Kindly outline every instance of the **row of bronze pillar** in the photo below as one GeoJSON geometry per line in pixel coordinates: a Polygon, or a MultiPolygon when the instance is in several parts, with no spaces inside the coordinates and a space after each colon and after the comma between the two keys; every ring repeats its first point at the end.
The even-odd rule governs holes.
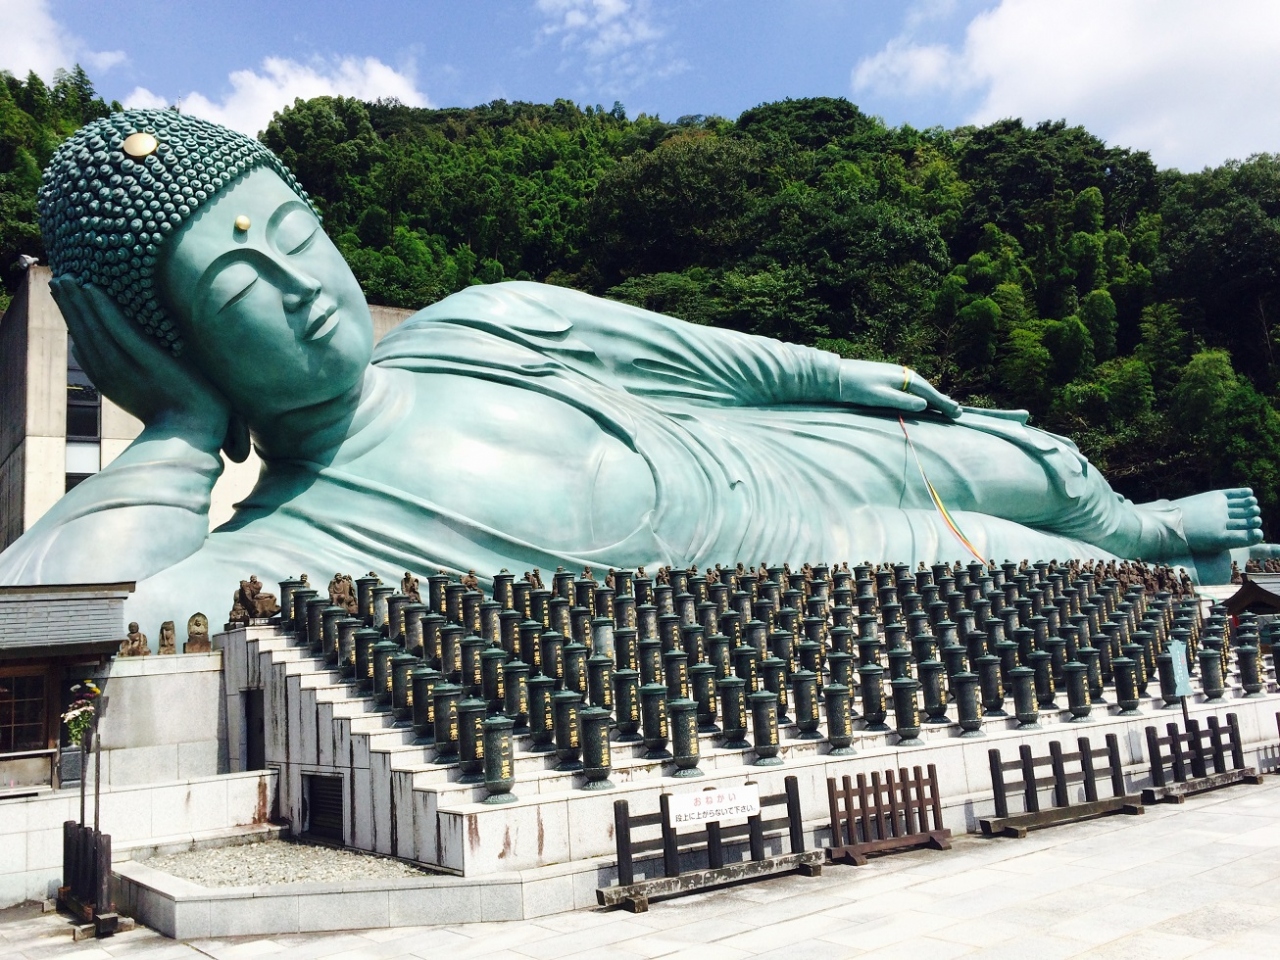
{"type": "MultiPolygon", "coordinates": [[[[559,570],[547,589],[501,572],[490,597],[441,575],[428,578],[425,603],[367,577],[356,581],[357,610],[335,605],[298,581],[281,582],[282,625],[295,631],[315,654],[370,691],[376,704],[413,726],[420,742],[435,745],[438,763],[459,763],[464,781],[486,783],[496,802],[511,794],[515,737],[527,737],[529,753],[555,753],[558,768],[583,773],[588,790],[609,786],[610,743],[643,743],[646,757],[674,761],[677,776],[698,776],[699,734],[717,734],[726,748],[755,750],[758,764],[779,763],[780,727],[795,725],[795,740],[823,740],[822,721],[833,753],[850,753],[856,719],[869,731],[886,731],[890,708],[900,743],[916,744],[924,724],[947,725],[952,701],[963,736],[980,736],[983,717],[1004,717],[1008,690],[1020,725],[1035,725],[1042,710],[1058,710],[1057,692],[1064,687],[1072,720],[1084,721],[1110,685],[1124,714],[1135,711],[1153,673],[1168,704],[1172,697],[1171,640],[1183,641],[1191,668],[1199,664],[1205,694],[1221,696],[1228,653],[1225,619],[1218,610],[1202,624],[1197,603],[1132,589],[1121,598],[1118,583],[1085,574],[1070,582],[1047,564],[991,569],[975,563],[966,567],[814,569],[812,578],[771,567],[767,578],[725,576],[719,583],[679,570],[663,585],[628,571],[614,572],[612,588],[559,570]]],[[[1244,689],[1258,685],[1256,647],[1236,644],[1244,689]]]]}

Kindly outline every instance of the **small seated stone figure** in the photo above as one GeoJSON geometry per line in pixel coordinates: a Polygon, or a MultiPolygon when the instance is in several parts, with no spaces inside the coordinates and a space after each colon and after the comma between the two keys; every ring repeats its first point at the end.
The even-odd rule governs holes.
{"type": "Polygon", "coordinates": [[[529,579],[535,589],[545,589],[545,587],[538,567],[534,567],[532,571],[529,575],[529,579]]]}
{"type": "Polygon", "coordinates": [[[363,292],[301,185],[260,141],[171,110],[125,110],[94,121],[61,143],[44,173],[37,206],[57,302],[92,383],[145,426],[136,439],[104,469],[70,491],[0,555],[0,585],[135,581],[126,616],[159,623],[180,607],[210,609],[249,564],[275,581],[300,567],[476,570],[690,565],[755,555],[787,562],[826,556],[937,562],[963,545],[980,557],[1138,557],[1185,567],[1202,582],[1227,582],[1231,560],[1274,559],[1280,551],[1264,543],[1258,500],[1244,487],[1140,505],[1119,496],[1071,441],[1028,426],[1025,412],[966,408],[908,368],[691,323],[558,286],[522,281],[470,286],[423,309],[374,344],[372,316],[363,292]],[[243,461],[252,446],[263,462],[257,483],[228,522],[209,530],[210,497],[226,457],[243,461]]]}
{"type": "Polygon", "coordinates": [[[358,600],[351,575],[335,574],[328,587],[329,600],[332,605],[343,607],[349,615],[354,615],[358,610],[358,600]]]}
{"type": "Polygon", "coordinates": [[[461,579],[461,583],[468,591],[477,591],[481,588],[475,569],[469,569],[467,573],[461,579]]]}
{"type": "Polygon", "coordinates": [[[176,654],[176,633],[174,621],[170,620],[165,620],[161,626],[159,636],[159,644],[158,653],[161,655],[172,655],[176,654]]]}
{"type": "Polygon", "coordinates": [[[239,626],[248,626],[250,622],[250,615],[243,605],[240,590],[233,594],[233,605],[227,617],[227,625],[228,629],[239,626]]]}
{"type": "Polygon", "coordinates": [[[262,583],[256,575],[252,575],[248,581],[240,581],[238,598],[241,606],[246,610],[250,618],[265,620],[281,612],[275,595],[264,591],[262,583]]]}
{"type": "Polygon", "coordinates": [[[150,649],[146,635],[140,632],[138,623],[132,621],[128,626],[128,634],[125,640],[120,645],[118,656],[125,657],[131,657],[146,656],[150,654],[150,649]]]}
{"type": "Polygon", "coordinates": [[[183,647],[183,653],[207,653],[211,651],[211,644],[209,634],[209,624],[207,616],[202,613],[197,612],[188,619],[187,626],[187,638],[183,647]]]}
{"type": "Polygon", "coordinates": [[[413,576],[409,571],[405,571],[401,583],[401,593],[415,603],[422,603],[420,590],[419,579],[413,576]]]}

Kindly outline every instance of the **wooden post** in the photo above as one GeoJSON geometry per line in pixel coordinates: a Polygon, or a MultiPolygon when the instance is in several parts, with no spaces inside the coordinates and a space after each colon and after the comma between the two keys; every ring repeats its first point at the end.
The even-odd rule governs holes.
{"type": "Polygon", "coordinates": [[[879,839],[886,839],[893,835],[888,832],[884,806],[882,782],[878,771],[873,771],[871,775],[871,783],[873,795],[874,813],[879,839]]]}
{"type": "Polygon", "coordinates": [[[921,776],[921,768],[917,765],[914,769],[914,779],[904,767],[900,771],[900,780],[904,821],[904,835],[910,835],[917,832],[923,832],[926,828],[922,823],[918,831],[916,825],[919,819],[920,807],[919,780],[921,776]]]}
{"type": "MultiPolygon", "coordinates": [[[[828,778],[827,782],[829,806],[831,837],[831,848],[838,848],[844,845],[846,841],[842,837],[839,805],[837,793],[837,787],[835,778],[828,778]]],[[[849,779],[846,775],[844,779],[847,785],[849,779]]]]}
{"type": "Polygon", "coordinates": [[[721,869],[724,865],[723,848],[721,836],[721,825],[718,820],[707,822],[706,827],[707,845],[708,867],[712,869],[721,869]]]}
{"type": "Polygon", "coordinates": [[[616,800],[614,806],[615,836],[618,864],[619,885],[628,886],[634,883],[634,872],[630,831],[629,806],[627,800],[616,800]]]}
{"type": "Polygon", "coordinates": [[[664,869],[664,876],[669,877],[679,876],[681,871],[678,847],[678,840],[676,832],[669,822],[669,794],[663,793],[660,797],[660,808],[664,869]]]}
{"type": "Polygon", "coordinates": [[[886,788],[889,810],[889,816],[890,836],[903,836],[901,807],[899,800],[900,785],[892,770],[887,770],[886,775],[886,788]]]}
{"type": "MultiPolygon", "coordinates": [[[[1165,787],[1164,763],[1160,750],[1159,737],[1155,727],[1147,726],[1146,731],[1146,736],[1151,765],[1151,776],[1154,787],[1165,787]]],[[[1110,748],[1110,740],[1113,735],[1108,735],[1108,745],[1110,748]]]]}
{"type": "Polygon", "coordinates": [[[1217,716],[1210,716],[1207,720],[1209,735],[1210,748],[1213,760],[1215,773],[1224,773],[1226,769],[1225,754],[1222,735],[1223,731],[1217,716]]]}
{"type": "Polygon", "coordinates": [[[1051,758],[1052,773],[1054,782],[1054,806],[1059,807],[1066,807],[1070,805],[1068,788],[1061,744],[1057,741],[1051,741],[1049,745],[1051,758]]]}
{"type": "Polygon", "coordinates": [[[1030,745],[1023,744],[1019,747],[1024,785],[1025,809],[1029,814],[1040,811],[1036,781],[1035,766],[1030,745]]]}
{"type": "Polygon", "coordinates": [[[1230,732],[1233,767],[1237,769],[1243,769],[1245,765],[1243,751],[1242,738],[1237,715],[1233,713],[1228,713],[1226,718],[1230,732]]]}
{"type": "MultiPolygon", "coordinates": [[[[1125,796],[1125,788],[1122,762],[1120,755],[1117,735],[1112,733],[1106,736],[1107,750],[1112,782],[1113,795],[1117,797],[1125,796]]],[[[1152,767],[1160,771],[1160,777],[1157,786],[1163,785],[1164,781],[1162,766],[1152,767]]],[[[1154,728],[1146,728],[1154,736],[1154,728]]]]}
{"type": "Polygon", "coordinates": [[[931,793],[931,804],[933,812],[933,830],[942,830],[942,810],[940,792],[937,779],[936,765],[931,763],[926,767],[931,793]]]}
{"type": "Polygon", "coordinates": [[[863,842],[868,842],[873,839],[872,812],[868,804],[868,793],[866,777],[863,773],[857,774],[859,810],[859,824],[861,828],[863,842]]]}
{"type": "Polygon", "coordinates": [[[761,813],[748,818],[750,855],[753,861],[761,861],[765,859],[762,818],[761,813]]]}
{"type": "MultiPolygon", "coordinates": [[[[1008,818],[1008,810],[1003,773],[1003,767],[1000,753],[998,749],[992,749],[988,752],[996,814],[997,818],[1008,818]]],[[[1280,726],[1280,713],[1277,713],[1278,726],[1280,726]]]]}
{"type": "Polygon", "coordinates": [[[63,845],[62,876],[59,887],[72,888],[75,870],[75,848],[77,828],[76,820],[66,820],[63,825],[63,845]]]}
{"type": "Polygon", "coordinates": [[[1086,802],[1096,802],[1098,798],[1093,754],[1089,739],[1081,737],[1077,742],[1080,758],[1086,802]]]}
{"type": "Polygon", "coordinates": [[[1189,722],[1187,734],[1192,774],[1195,777],[1200,778],[1207,775],[1202,737],[1198,721],[1193,719],[1189,722]]]}
{"type": "Polygon", "coordinates": [[[96,837],[95,878],[94,901],[96,914],[111,912],[112,907],[110,900],[111,856],[111,838],[109,834],[104,834],[95,830],[96,837]]]}
{"type": "Polygon", "coordinates": [[[790,839],[790,853],[801,853],[805,851],[805,846],[797,778],[793,776],[787,776],[784,780],[790,839]]]}
{"type": "Polygon", "coordinates": [[[1186,782],[1187,777],[1183,749],[1183,735],[1178,729],[1176,723],[1168,723],[1167,728],[1169,735],[1169,743],[1172,756],[1172,769],[1174,781],[1178,783],[1186,782]]]}

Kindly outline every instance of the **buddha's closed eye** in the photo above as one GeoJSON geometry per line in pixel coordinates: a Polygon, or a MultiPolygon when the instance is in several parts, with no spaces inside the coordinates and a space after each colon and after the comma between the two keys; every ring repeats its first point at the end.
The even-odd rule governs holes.
{"type": "Polygon", "coordinates": [[[273,239],[276,248],[287,255],[294,255],[304,252],[313,242],[320,231],[320,224],[313,215],[299,204],[291,204],[291,209],[279,222],[275,229],[273,239]]]}
{"type": "Polygon", "coordinates": [[[221,313],[232,307],[246,296],[258,281],[258,272],[246,263],[238,262],[230,264],[219,273],[212,283],[210,289],[210,303],[217,305],[217,312],[221,313]]]}

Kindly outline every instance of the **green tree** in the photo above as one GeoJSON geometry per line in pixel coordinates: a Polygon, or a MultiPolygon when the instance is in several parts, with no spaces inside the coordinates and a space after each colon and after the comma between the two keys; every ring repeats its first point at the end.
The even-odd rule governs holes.
{"type": "Polygon", "coordinates": [[[1029,327],[1011,329],[1004,346],[1004,350],[999,365],[999,374],[1002,385],[1016,403],[1035,414],[1041,413],[1046,409],[1050,399],[1049,382],[1050,373],[1053,367],[1053,357],[1044,344],[1039,330],[1029,327]]]}
{"type": "Polygon", "coordinates": [[[1079,318],[1089,333],[1096,359],[1107,360],[1114,356],[1116,351],[1117,312],[1115,304],[1109,292],[1105,290],[1093,290],[1080,300],[1079,311],[1079,318]]]}
{"type": "Polygon", "coordinates": [[[1078,317],[1070,316],[1061,320],[1047,321],[1043,325],[1042,341],[1052,358],[1052,377],[1057,384],[1065,384],[1088,372],[1093,367],[1094,357],[1093,343],[1088,330],[1078,317]]]}
{"type": "Polygon", "coordinates": [[[1239,382],[1228,353],[1222,350],[1204,350],[1193,355],[1183,369],[1171,395],[1170,418],[1177,427],[1190,435],[1199,435],[1220,429],[1232,398],[1236,395],[1239,382]]]}
{"type": "Polygon", "coordinates": [[[1146,364],[1151,373],[1151,379],[1158,396],[1164,397],[1176,382],[1182,365],[1186,359],[1187,331],[1182,327],[1180,312],[1172,304],[1156,304],[1143,309],[1140,327],[1141,340],[1134,355],[1146,364]]]}

